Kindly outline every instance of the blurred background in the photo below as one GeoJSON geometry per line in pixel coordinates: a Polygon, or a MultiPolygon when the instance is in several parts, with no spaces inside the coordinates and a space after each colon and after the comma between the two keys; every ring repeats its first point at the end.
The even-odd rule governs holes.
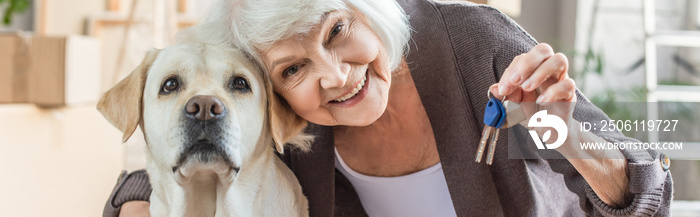
{"type": "MultiPolygon", "coordinates": [[[[129,73],[152,47],[161,48],[173,43],[176,31],[201,21],[211,0],[0,0],[0,150],[0,208],[4,216],[99,216],[121,170],[130,171],[145,168],[144,142],[139,129],[126,144],[120,144],[121,133],[104,119],[95,108],[99,95],[129,73]]],[[[700,0],[475,0],[474,2],[491,5],[506,13],[540,42],[546,42],[569,57],[571,66],[569,72],[581,90],[613,119],[657,119],[671,113],[697,129],[700,123],[700,0]],[[658,108],[632,115],[620,102],[658,102],[658,108]]],[[[687,156],[672,156],[672,166],[675,189],[674,216],[700,216],[700,161],[687,156]]],[[[682,138],[685,152],[700,152],[700,129],[668,138],[650,133],[641,135],[627,134],[645,141],[662,141],[682,138]]]]}

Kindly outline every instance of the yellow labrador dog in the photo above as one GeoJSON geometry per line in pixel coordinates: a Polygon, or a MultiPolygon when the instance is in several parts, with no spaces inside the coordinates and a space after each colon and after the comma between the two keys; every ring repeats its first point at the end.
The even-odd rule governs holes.
{"type": "Polygon", "coordinates": [[[150,199],[151,216],[308,216],[307,201],[294,174],[274,153],[274,146],[281,153],[285,143],[297,144],[301,149],[307,146],[309,137],[300,133],[307,123],[289,111],[271,90],[270,83],[264,79],[261,71],[238,50],[200,43],[185,43],[162,49],[149,51],[142,63],[129,75],[104,94],[97,106],[98,110],[115,126],[123,132],[123,143],[129,138],[138,126],[142,128],[147,144],[147,169],[153,189],[150,199]]]}

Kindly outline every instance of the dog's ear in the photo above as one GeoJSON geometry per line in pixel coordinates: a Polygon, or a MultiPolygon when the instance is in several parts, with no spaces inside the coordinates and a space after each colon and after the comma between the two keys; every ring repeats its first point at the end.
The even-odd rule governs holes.
{"type": "Polygon", "coordinates": [[[123,132],[122,143],[126,142],[134,132],[141,119],[142,107],[142,101],[143,93],[147,72],[159,52],[159,49],[151,49],[146,55],[141,64],[126,77],[109,90],[103,94],[96,107],[108,121],[123,132]]]}
{"type": "Polygon", "coordinates": [[[274,92],[271,84],[270,79],[265,79],[266,81],[268,101],[268,115],[272,134],[276,149],[280,154],[284,154],[284,145],[289,144],[304,151],[308,151],[313,140],[313,136],[303,133],[303,129],[307,126],[308,121],[297,115],[283,98],[274,92]]]}

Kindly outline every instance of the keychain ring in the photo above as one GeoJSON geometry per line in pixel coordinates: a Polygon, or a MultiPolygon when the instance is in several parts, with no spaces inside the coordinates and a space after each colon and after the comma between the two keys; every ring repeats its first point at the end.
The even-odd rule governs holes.
{"type": "MultiPolygon", "coordinates": [[[[487,97],[488,99],[493,98],[495,98],[491,92],[490,90],[495,86],[499,85],[496,83],[497,84],[493,84],[488,88],[487,93],[487,97]]],[[[507,96],[503,96],[503,99],[500,101],[505,101],[506,97],[507,96]]]]}
{"type": "Polygon", "coordinates": [[[491,92],[492,91],[490,91],[493,87],[499,85],[496,83],[494,84],[493,84],[488,88],[487,93],[487,98],[489,99],[493,97],[494,98],[495,98],[491,92]]]}

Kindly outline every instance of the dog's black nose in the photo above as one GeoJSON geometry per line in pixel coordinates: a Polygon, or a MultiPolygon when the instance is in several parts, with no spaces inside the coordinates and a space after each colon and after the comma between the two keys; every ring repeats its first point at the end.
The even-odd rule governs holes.
{"type": "Polygon", "coordinates": [[[198,95],[193,97],[186,103],[185,108],[186,113],[192,117],[202,121],[205,121],[222,116],[226,110],[224,105],[221,100],[214,96],[208,95],[198,95]]]}

